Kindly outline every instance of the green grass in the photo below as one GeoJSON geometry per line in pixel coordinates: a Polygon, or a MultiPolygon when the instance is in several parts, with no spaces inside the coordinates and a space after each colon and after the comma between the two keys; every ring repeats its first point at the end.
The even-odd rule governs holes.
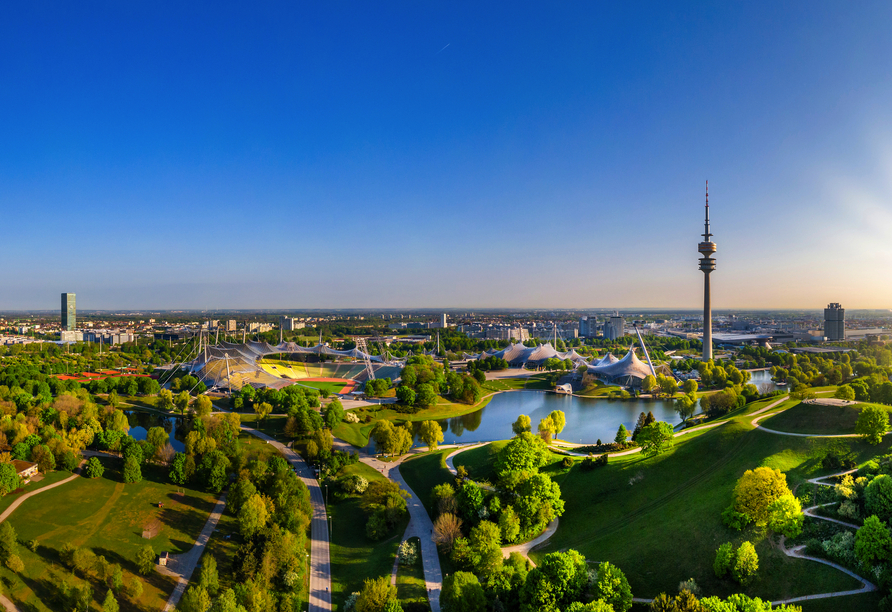
{"type": "MultiPolygon", "coordinates": [[[[408,514],[385,541],[377,542],[370,540],[365,534],[366,514],[359,505],[360,500],[359,496],[350,496],[342,499],[329,498],[329,511],[332,518],[332,526],[330,546],[332,579],[332,600],[340,609],[346,597],[362,588],[364,579],[385,575],[390,576],[398,545],[408,523],[408,514]]],[[[373,468],[361,463],[346,466],[340,473],[353,473],[361,475],[370,480],[383,479],[382,475],[373,468]]]]}
{"type": "Polygon", "coordinates": [[[494,482],[496,478],[494,467],[494,460],[495,456],[507,443],[507,441],[498,441],[462,452],[453,458],[453,465],[457,468],[462,465],[467,469],[471,478],[478,481],[494,482]]]}
{"type": "Polygon", "coordinates": [[[13,503],[25,494],[32,492],[70,477],[73,473],[65,471],[56,471],[44,476],[42,480],[38,481],[33,481],[21,488],[0,498],[0,514],[4,511],[13,503]]]}
{"type": "MultiPolygon", "coordinates": [[[[124,484],[119,477],[120,460],[104,458],[105,475],[97,479],[80,478],[27,500],[7,519],[16,530],[21,543],[36,540],[39,545],[34,553],[23,545],[19,550],[26,569],[18,576],[3,567],[0,575],[8,587],[3,591],[24,609],[38,611],[58,609],[58,585],[71,574],[60,562],[59,551],[67,543],[89,548],[112,563],[121,563],[127,583],[135,571],[134,558],[140,549],[150,543],[157,552],[167,551],[174,554],[189,550],[207,519],[216,499],[212,494],[168,484],[165,470],[151,466],[143,467],[144,481],[134,484],[124,484]],[[152,539],[142,539],[143,530],[153,526],[159,530],[152,539]],[[164,509],[158,508],[158,501],[164,502],[164,509]]],[[[145,590],[138,602],[132,602],[122,595],[119,599],[122,611],[161,609],[175,584],[171,578],[154,573],[144,579],[145,590]]],[[[95,597],[100,603],[107,590],[94,577],[90,577],[95,597]]]]}
{"type": "Polygon", "coordinates": [[[873,592],[863,594],[799,602],[795,605],[801,606],[803,612],[861,612],[879,609],[879,602],[883,597],[880,592],[873,592]]]}
{"type": "Polygon", "coordinates": [[[423,568],[420,556],[420,540],[417,536],[409,539],[410,542],[414,542],[419,553],[419,557],[416,563],[412,566],[406,566],[400,565],[397,574],[397,592],[399,600],[404,604],[410,602],[423,602],[430,609],[423,568]]]}
{"type": "Polygon", "coordinates": [[[648,459],[638,455],[612,459],[607,467],[583,473],[577,464],[567,476],[558,479],[566,506],[558,531],[543,550],[532,554],[534,558],[550,551],[575,548],[592,560],[609,560],[625,571],[636,596],[651,597],[661,592],[675,592],[680,581],[693,577],[706,593],[724,596],[740,590],[735,583],[716,579],[711,568],[716,548],[726,540],[738,544],[746,538],[756,543],[760,559],[759,578],[745,592],[752,596],[777,599],[822,592],[857,588],[857,581],[832,568],[807,561],[790,559],[777,550],[764,535],[751,529],[740,534],[723,526],[720,512],[731,503],[734,484],[745,470],[764,465],[786,471],[790,487],[822,473],[820,460],[830,447],[848,446],[862,463],[875,455],[888,452],[889,441],[873,448],[856,439],[841,441],[786,437],[752,429],[748,413],[771,402],[756,403],[729,423],[690,438],[681,438],[667,454],[648,459]]]}
{"type": "Polygon", "coordinates": [[[372,420],[368,423],[354,423],[340,422],[333,430],[333,435],[358,448],[362,448],[368,445],[369,435],[376,420],[388,420],[399,423],[409,421],[442,420],[474,412],[486,406],[491,401],[493,394],[481,399],[477,404],[471,405],[455,403],[441,397],[437,397],[437,403],[414,414],[403,414],[382,406],[376,405],[352,410],[362,419],[366,414],[371,415],[372,420]]]}
{"type": "MultiPolygon", "coordinates": [[[[822,435],[849,434],[854,433],[856,422],[862,408],[870,404],[858,404],[846,406],[825,406],[800,403],[759,423],[773,430],[795,433],[806,433],[822,435]]],[[[892,412],[892,407],[886,406],[879,406],[888,412],[892,412]]]]}
{"type": "Polygon", "coordinates": [[[482,388],[489,391],[505,391],[527,389],[537,389],[542,388],[549,389],[553,387],[547,383],[547,374],[543,373],[539,373],[526,376],[521,376],[488,380],[482,385],[482,388]],[[547,386],[540,386],[544,382],[547,386]]]}
{"type": "Polygon", "coordinates": [[[454,449],[444,449],[405,460],[399,467],[400,473],[424,506],[429,516],[434,517],[435,513],[430,501],[430,492],[435,486],[445,483],[453,483],[454,478],[446,466],[445,459],[448,454],[454,451],[454,449]]]}
{"type": "Polygon", "coordinates": [[[310,387],[321,391],[326,390],[331,394],[339,394],[348,383],[344,382],[316,381],[312,381],[298,380],[298,386],[310,387]]]}
{"type": "Polygon", "coordinates": [[[284,434],[284,428],[288,417],[283,415],[271,415],[262,421],[258,419],[256,414],[240,414],[240,419],[241,423],[277,439],[277,440],[285,442],[289,440],[284,434]]]}

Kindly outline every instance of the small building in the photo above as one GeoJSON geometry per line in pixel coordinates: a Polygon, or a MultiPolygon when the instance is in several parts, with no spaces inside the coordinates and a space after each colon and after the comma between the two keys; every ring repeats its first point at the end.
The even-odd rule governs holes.
{"type": "Polygon", "coordinates": [[[568,384],[560,384],[555,386],[555,393],[562,394],[572,394],[572,385],[568,384]]]}
{"type": "Polygon", "coordinates": [[[13,460],[12,463],[15,470],[18,475],[23,481],[24,483],[28,483],[31,479],[38,474],[38,464],[31,462],[19,460],[13,460]]]}
{"type": "Polygon", "coordinates": [[[167,566],[169,559],[169,553],[165,551],[160,554],[158,560],[158,564],[161,566],[167,566]]]}

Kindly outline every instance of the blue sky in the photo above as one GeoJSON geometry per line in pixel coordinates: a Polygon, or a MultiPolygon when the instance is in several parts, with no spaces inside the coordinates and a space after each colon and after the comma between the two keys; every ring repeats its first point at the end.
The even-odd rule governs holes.
{"type": "Polygon", "coordinates": [[[76,291],[80,308],[549,307],[698,307],[703,293],[695,246],[702,228],[704,180],[709,179],[718,267],[713,279],[715,308],[818,308],[837,300],[849,308],[892,308],[892,40],[890,3],[506,3],[492,4],[443,2],[226,4],[41,2],[7,8],[0,26],[0,202],[4,215],[0,308],[56,308],[60,291],[76,291]]]}

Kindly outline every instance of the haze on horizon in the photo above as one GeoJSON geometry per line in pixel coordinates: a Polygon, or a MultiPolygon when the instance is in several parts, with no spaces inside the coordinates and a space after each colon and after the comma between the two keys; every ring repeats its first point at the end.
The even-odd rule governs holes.
{"type": "Polygon", "coordinates": [[[519,3],[510,10],[445,3],[370,5],[115,4],[52,2],[8,7],[0,28],[0,58],[5,85],[0,92],[0,203],[5,214],[0,310],[57,308],[61,291],[76,292],[81,309],[524,307],[589,308],[628,307],[698,308],[703,299],[696,245],[702,232],[704,181],[708,180],[718,270],[713,274],[713,309],[818,308],[837,300],[848,309],[892,308],[892,77],[892,5],[883,2],[786,4],[620,5],[519,3]]]}

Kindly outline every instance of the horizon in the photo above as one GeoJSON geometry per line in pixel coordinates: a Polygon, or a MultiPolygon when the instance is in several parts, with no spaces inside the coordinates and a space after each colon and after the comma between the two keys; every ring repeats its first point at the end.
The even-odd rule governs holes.
{"type": "Polygon", "coordinates": [[[892,98],[892,44],[887,32],[892,6],[879,2],[860,4],[666,6],[656,2],[631,7],[517,5],[509,16],[495,7],[455,7],[444,3],[391,7],[191,5],[23,5],[12,8],[0,28],[7,87],[0,99],[6,146],[0,156],[0,202],[8,213],[5,247],[17,264],[0,270],[0,311],[28,311],[54,305],[66,288],[105,310],[249,310],[290,303],[289,309],[496,308],[579,308],[559,304],[672,302],[672,309],[698,309],[704,279],[697,266],[706,181],[710,180],[710,221],[718,249],[711,287],[714,310],[816,309],[838,301],[850,310],[892,307],[892,285],[884,282],[892,255],[892,127],[887,111],[892,98]]]}

